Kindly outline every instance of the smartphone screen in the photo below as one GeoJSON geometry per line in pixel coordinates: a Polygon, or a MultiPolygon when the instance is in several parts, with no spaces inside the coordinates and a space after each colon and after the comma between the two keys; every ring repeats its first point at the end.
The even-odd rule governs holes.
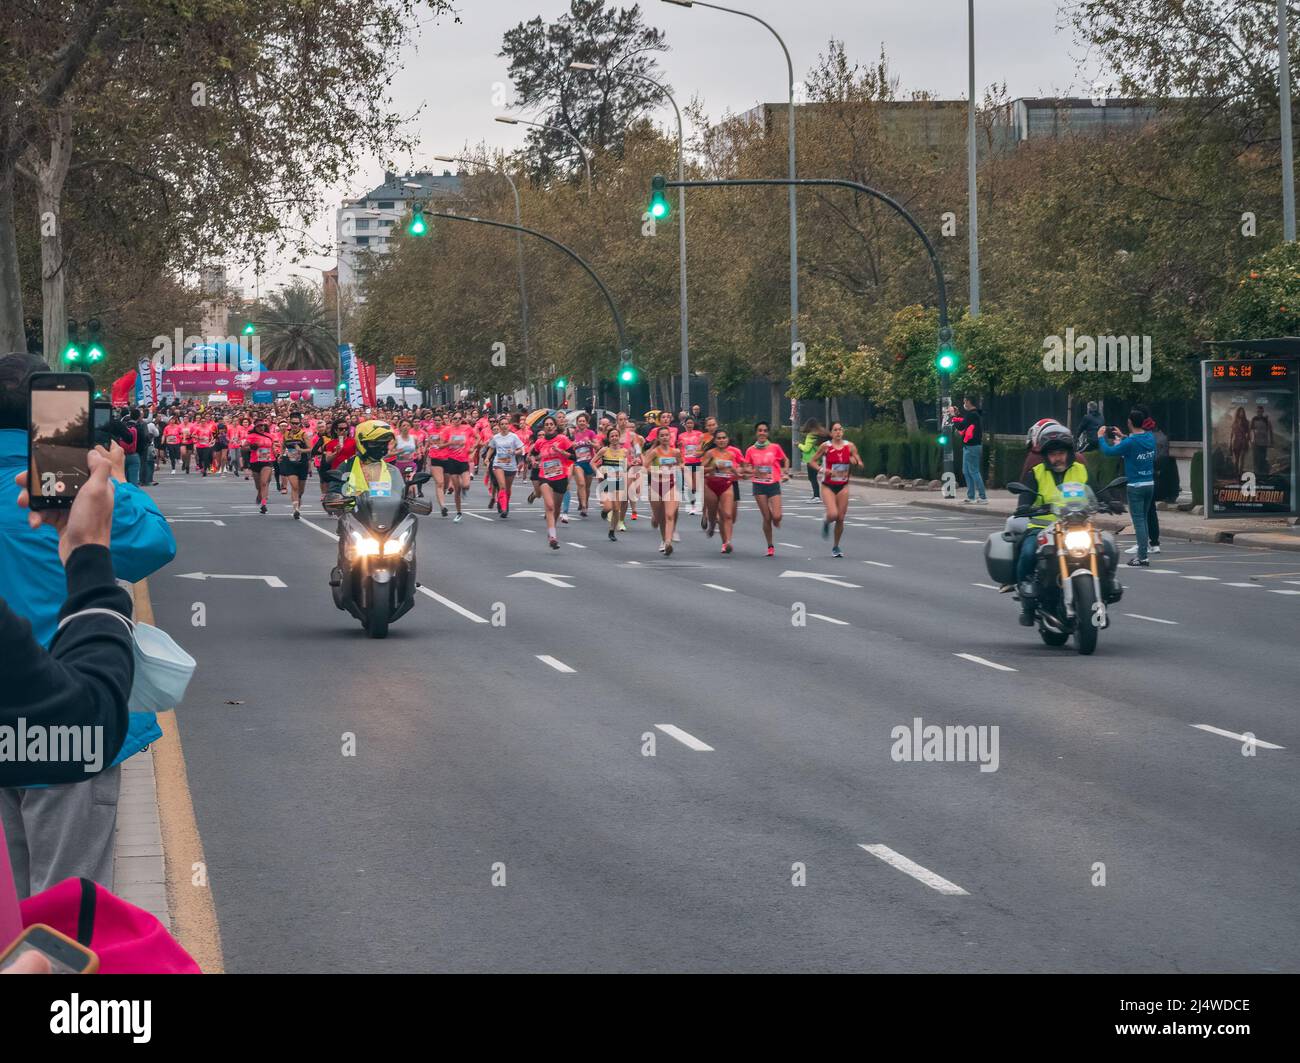
{"type": "Polygon", "coordinates": [[[71,941],[42,924],[29,926],[4,956],[6,966],[27,952],[35,951],[44,955],[49,962],[52,974],[73,974],[92,973],[98,968],[98,960],[93,952],[71,941]]]}
{"type": "Polygon", "coordinates": [[[92,402],[93,380],[86,374],[60,373],[38,373],[30,377],[29,415],[29,494],[31,509],[36,510],[71,506],[79,490],[89,479],[88,453],[93,446],[92,402]]]}
{"type": "Polygon", "coordinates": [[[109,431],[112,413],[111,404],[106,402],[94,402],[93,407],[93,416],[94,438],[95,444],[107,448],[111,445],[112,440],[109,431]]]}

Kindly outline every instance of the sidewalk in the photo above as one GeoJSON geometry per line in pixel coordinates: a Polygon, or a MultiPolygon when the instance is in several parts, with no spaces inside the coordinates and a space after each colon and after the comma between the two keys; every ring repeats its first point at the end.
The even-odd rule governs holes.
{"type": "MultiPolygon", "coordinates": [[[[1284,519],[1266,520],[1227,520],[1207,521],[1203,517],[1173,509],[1158,512],[1162,540],[1220,543],[1300,552],[1300,527],[1291,526],[1284,519]]],[[[911,489],[883,486],[872,480],[853,478],[855,496],[870,503],[899,502],[927,508],[1008,516],[1016,509],[1016,499],[1004,489],[990,489],[988,506],[963,503],[965,489],[959,489],[958,499],[943,499],[939,491],[920,488],[911,489]]],[[[1112,531],[1131,530],[1131,521],[1126,513],[1121,516],[1099,515],[1096,519],[1097,526],[1112,531]]]]}

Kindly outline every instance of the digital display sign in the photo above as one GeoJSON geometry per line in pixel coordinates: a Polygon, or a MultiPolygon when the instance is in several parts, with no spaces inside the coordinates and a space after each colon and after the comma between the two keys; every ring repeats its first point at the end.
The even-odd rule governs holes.
{"type": "Polygon", "coordinates": [[[1204,471],[1205,514],[1207,518],[1279,518],[1298,515],[1296,477],[1300,459],[1300,434],[1296,426],[1300,411],[1300,362],[1290,359],[1203,361],[1204,471]]]}

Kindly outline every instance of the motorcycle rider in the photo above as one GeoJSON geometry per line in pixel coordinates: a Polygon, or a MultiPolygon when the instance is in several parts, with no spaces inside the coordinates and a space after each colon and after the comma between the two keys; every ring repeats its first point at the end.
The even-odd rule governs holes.
{"type": "Polygon", "coordinates": [[[395,481],[386,458],[395,444],[395,433],[388,421],[368,420],[357,426],[355,434],[356,455],[349,464],[339,466],[346,476],[340,492],[351,497],[368,492],[377,496],[392,496],[395,481]]]}
{"type": "MultiPolygon", "coordinates": [[[[1043,460],[1031,469],[1032,480],[1027,481],[1035,490],[1020,494],[1017,515],[1026,516],[1030,509],[1048,506],[1062,502],[1061,483],[1088,483],[1087,467],[1076,459],[1074,436],[1064,425],[1050,424],[1039,428],[1036,446],[1043,460]]],[[[1020,545],[1016,573],[1022,609],[1020,625],[1033,627],[1037,595],[1037,589],[1034,576],[1039,531],[1051,525],[1056,518],[1050,514],[1030,517],[1027,532],[1020,545]]]]}

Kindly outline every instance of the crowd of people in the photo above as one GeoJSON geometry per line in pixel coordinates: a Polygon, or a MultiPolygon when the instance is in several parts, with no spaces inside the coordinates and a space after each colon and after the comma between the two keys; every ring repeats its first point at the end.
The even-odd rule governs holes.
{"type": "MultiPolygon", "coordinates": [[[[122,422],[134,439],[123,445],[157,451],[141,460],[141,483],[156,484],[156,475],[240,476],[253,482],[260,512],[267,513],[272,489],[288,496],[293,517],[299,520],[306,486],[315,477],[326,493],[326,473],[346,467],[357,455],[357,431],[380,432],[371,442],[408,481],[418,472],[428,472],[437,511],[457,523],[462,521],[471,487],[481,480],[488,510],[507,520],[516,506],[516,481],[528,481],[527,505],[541,503],[550,547],[559,548],[559,529],[574,516],[585,521],[597,506],[611,542],[648,511],[660,551],[669,557],[680,540],[679,516],[698,517],[705,536],[718,536],[723,554],[732,553],[743,483],[747,483],[760,516],[767,557],[775,555],[774,531],[782,522],[782,485],[790,478],[790,457],[771,437],[767,421],[754,425],[755,442],[742,451],[713,417],[691,412],[650,411],[638,422],[623,412],[513,409],[502,413],[472,402],[440,407],[361,409],[344,405],[321,409],[281,400],[272,405],[226,405],[174,404],[157,411],[133,409],[122,422]]],[[[809,421],[802,446],[814,495],[825,504],[824,538],[833,538],[832,555],[839,558],[848,502],[849,470],[862,459],[837,421],[827,430],[809,421]]]]}

